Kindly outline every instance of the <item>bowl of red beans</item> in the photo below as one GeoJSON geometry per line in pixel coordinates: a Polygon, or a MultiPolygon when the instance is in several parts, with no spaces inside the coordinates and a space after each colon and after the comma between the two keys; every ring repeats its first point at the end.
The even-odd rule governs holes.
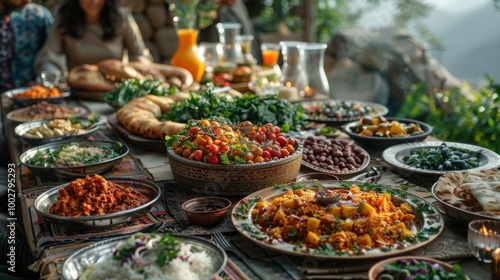
{"type": "Polygon", "coordinates": [[[283,133],[280,128],[269,123],[256,125],[248,121],[235,124],[230,124],[220,120],[205,120],[189,122],[185,130],[167,140],[168,152],[168,157],[174,180],[178,183],[195,192],[215,196],[244,196],[264,188],[293,181],[297,176],[300,169],[302,158],[302,147],[299,142],[283,133]]]}

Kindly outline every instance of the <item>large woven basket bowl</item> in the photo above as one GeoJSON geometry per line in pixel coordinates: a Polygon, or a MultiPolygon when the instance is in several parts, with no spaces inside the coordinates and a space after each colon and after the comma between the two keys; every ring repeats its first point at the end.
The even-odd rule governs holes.
{"type": "Polygon", "coordinates": [[[175,154],[172,148],[168,148],[168,156],[173,175],[176,182],[193,191],[207,195],[220,196],[245,196],[259,190],[278,184],[282,184],[294,181],[300,171],[303,150],[301,145],[296,147],[295,152],[287,157],[270,162],[253,164],[236,164],[232,165],[212,164],[187,159],[175,154]]]}

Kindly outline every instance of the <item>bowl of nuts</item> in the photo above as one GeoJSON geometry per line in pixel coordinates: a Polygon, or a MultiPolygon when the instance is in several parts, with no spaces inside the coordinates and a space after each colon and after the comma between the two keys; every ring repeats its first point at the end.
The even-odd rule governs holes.
{"type": "Polygon", "coordinates": [[[357,145],[353,141],[311,136],[304,140],[303,146],[302,165],[316,171],[332,174],[342,179],[350,178],[352,176],[364,170],[368,165],[370,161],[370,157],[367,151],[357,145]]]}
{"type": "Polygon", "coordinates": [[[167,140],[168,152],[168,157],[175,181],[193,191],[213,196],[244,196],[259,190],[278,184],[283,184],[295,180],[301,167],[302,155],[302,147],[299,142],[280,131],[279,127],[270,124],[260,125],[254,125],[247,121],[235,125],[222,122],[205,120],[190,122],[183,132],[167,140]]]}

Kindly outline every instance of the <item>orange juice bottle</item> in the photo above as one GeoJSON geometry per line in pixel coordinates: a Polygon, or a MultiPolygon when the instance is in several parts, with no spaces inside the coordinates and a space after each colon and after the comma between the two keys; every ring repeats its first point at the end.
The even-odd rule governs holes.
{"type": "Polygon", "coordinates": [[[177,32],[179,42],[178,47],[171,59],[171,65],[181,67],[186,69],[192,74],[193,78],[197,83],[201,81],[205,71],[204,58],[200,57],[198,53],[197,46],[198,29],[178,29],[177,32]]]}

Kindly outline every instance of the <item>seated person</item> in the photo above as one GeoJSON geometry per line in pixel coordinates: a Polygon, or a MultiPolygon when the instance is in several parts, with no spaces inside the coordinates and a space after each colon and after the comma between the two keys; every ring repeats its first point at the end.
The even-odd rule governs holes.
{"type": "Polygon", "coordinates": [[[37,79],[33,68],[36,54],[42,47],[46,40],[53,21],[53,17],[49,10],[43,6],[33,3],[29,0],[4,0],[0,2],[0,70],[0,92],[15,88],[25,87],[37,79]]]}
{"type": "MultiPolygon", "coordinates": [[[[66,72],[74,67],[86,64],[97,64],[103,60],[129,61],[137,64],[154,66],[152,57],[144,42],[138,26],[130,12],[125,8],[120,8],[117,0],[64,0],[56,13],[55,21],[47,42],[37,56],[35,66],[37,72],[48,70],[66,72]]],[[[192,83],[192,77],[188,71],[178,67],[162,65],[171,71],[176,70],[176,74],[180,76],[184,84],[192,83]]]]}

